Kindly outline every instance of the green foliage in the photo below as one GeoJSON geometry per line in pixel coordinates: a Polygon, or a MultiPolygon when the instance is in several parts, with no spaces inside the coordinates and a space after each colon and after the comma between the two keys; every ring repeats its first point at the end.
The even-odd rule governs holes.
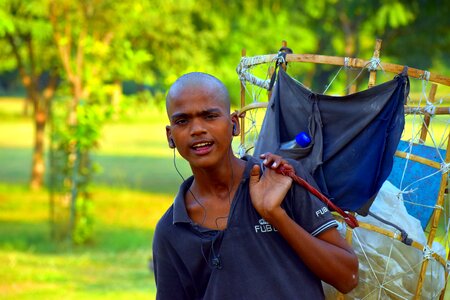
{"type": "Polygon", "coordinates": [[[40,74],[45,71],[48,71],[55,66],[55,56],[56,50],[52,43],[52,33],[50,24],[48,20],[47,1],[32,0],[28,1],[12,0],[4,0],[0,2],[0,46],[0,59],[4,62],[0,66],[0,71],[18,69],[18,63],[12,50],[11,43],[7,40],[11,37],[18,47],[19,53],[22,57],[24,66],[27,71],[33,68],[36,73],[40,74]],[[31,40],[33,55],[36,58],[33,62],[29,61],[29,55],[24,55],[30,51],[28,43],[31,40]]]}
{"type": "Polygon", "coordinates": [[[15,28],[14,25],[14,23],[10,15],[6,11],[2,10],[0,10],[0,36],[4,36],[7,33],[13,33],[15,28]]]}
{"type": "Polygon", "coordinates": [[[390,1],[385,4],[381,6],[376,15],[375,21],[376,27],[380,32],[383,32],[385,28],[389,26],[393,28],[397,28],[401,26],[404,26],[410,23],[414,19],[414,15],[412,11],[408,9],[405,5],[399,2],[390,2],[390,1]]]}
{"type": "Polygon", "coordinates": [[[89,104],[82,100],[77,108],[77,121],[75,126],[67,123],[68,115],[67,107],[69,98],[59,100],[54,105],[52,119],[50,163],[51,168],[50,183],[52,194],[52,220],[54,228],[55,237],[64,239],[69,236],[75,244],[82,244],[92,240],[93,236],[94,213],[90,190],[91,181],[97,166],[91,161],[90,152],[96,147],[101,134],[101,129],[109,114],[107,106],[96,103],[89,104]],[[66,204],[69,197],[70,205],[66,204]],[[75,151],[72,150],[75,145],[75,151]]]}

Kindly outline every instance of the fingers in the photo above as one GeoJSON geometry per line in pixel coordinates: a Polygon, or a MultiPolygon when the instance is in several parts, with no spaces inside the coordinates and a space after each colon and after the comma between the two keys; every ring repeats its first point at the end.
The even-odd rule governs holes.
{"type": "Polygon", "coordinates": [[[261,159],[265,159],[263,161],[264,166],[265,166],[272,169],[276,169],[282,165],[287,165],[288,163],[287,161],[280,156],[269,152],[262,154],[260,156],[261,159]]]}
{"type": "Polygon", "coordinates": [[[258,165],[254,165],[251,170],[249,183],[251,184],[249,185],[253,185],[258,183],[260,179],[260,167],[258,165]]]}

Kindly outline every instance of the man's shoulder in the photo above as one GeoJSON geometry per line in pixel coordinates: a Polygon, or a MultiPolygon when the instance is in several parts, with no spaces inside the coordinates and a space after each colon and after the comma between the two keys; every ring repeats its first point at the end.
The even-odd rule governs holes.
{"type": "Polygon", "coordinates": [[[170,228],[173,224],[174,205],[172,204],[166,211],[157,223],[155,230],[155,234],[161,232],[165,232],[168,230],[170,230],[170,228]]]}

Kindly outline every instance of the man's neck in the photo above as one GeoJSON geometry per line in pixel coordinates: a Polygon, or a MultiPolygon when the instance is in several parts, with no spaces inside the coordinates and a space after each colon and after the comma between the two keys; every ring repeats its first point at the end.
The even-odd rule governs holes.
{"type": "Polygon", "coordinates": [[[228,194],[233,191],[238,182],[241,180],[245,166],[245,161],[239,159],[233,155],[227,159],[223,160],[220,165],[206,169],[193,169],[194,180],[191,189],[196,191],[200,195],[206,196],[209,195],[219,197],[225,193],[228,194]]]}

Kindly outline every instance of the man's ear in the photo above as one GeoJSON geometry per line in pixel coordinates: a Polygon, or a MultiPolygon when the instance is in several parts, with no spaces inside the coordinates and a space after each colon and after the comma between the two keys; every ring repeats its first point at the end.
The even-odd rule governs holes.
{"type": "Polygon", "coordinates": [[[233,125],[232,130],[232,135],[234,136],[238,136],[240,133],[240,127],[239,118],[236,111],[231,114],[231,121],[233,125]]]}
{"type": "Polygon", "coordinates": [[[176,148],[175,142],[174,141],[171,135],[171,128],[170,126],[166,126],[166,135],[169,147],[172,149],[176,148]]]}

